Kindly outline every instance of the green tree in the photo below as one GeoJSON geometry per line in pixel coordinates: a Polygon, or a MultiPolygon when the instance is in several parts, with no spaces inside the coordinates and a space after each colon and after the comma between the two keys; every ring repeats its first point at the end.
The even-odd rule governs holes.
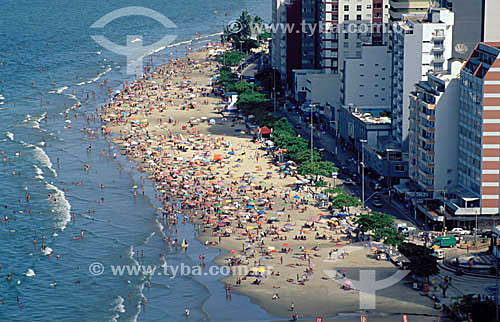
{"type": "Polygon", "coordinates": [[[338,187],[333,188],[331,187],[329,188],[327,188],[323,190],[324,195],[325,194],[329,194],[330,195],[342,193],[342,188],[338,187]]]}
{"type": "Polygon", "coordinates": [[[249,52],[249,50],[253,48],[257,48],[259,45],[258,41],[250,37],[258,30],[256,29],[262,30],[263,19],[257,16],[253,16],[249,15],[247,11],[243,11],[237,21],[234,25],[224,27],[222,38],[222,42],[231,42],[234,49],[240,50],[244,52],[249,52]]]}
{"type": "Polygon", "coordinates": [[[404,236],[398,232],[396,228],[392,226],[388,226],[381,228],[377,228],[375,231],[374,237],[377,239],[383,239],[385,244],[387,245],[399,247],[404,241],[404,236]]]}
{"type": "Polygon", "coordinates": [[[275,69],[271,68],[265,68],[257,73],[255,76],[256,81],[261,85],[266,92],[271,93],[275,87],[277,93],[282,93],[282,85],[280,81],[281,77],[279,72],[275,69]]]}
{"type": "Polygon", "coordinates": [[[397,249],[405,256],[409,259],[410,263],[409,269],[413,272],[412,273],[418,276],[424,277],[428,279],[432,275],[439,274],[439,269],[437,263],[437,258],[432,255],[432,250],[424,246],[414,244],[410,243],[404,243],[397,249]]]}
{"type": "Polygon", "coordinates": [[[315,181],[317,181],[319,176],[329,176],[332,172],[336,172],[337,168],[333,164],[332,162],[328,161],[306,161],[301,164],[297,170],[299,174],[304,175],[312,175],[316,176],[315,181]]]}
{"type": "Polygon", "coordinates": [[[332,207],[335,209],[343,209],[343,208],[359,206],[361,203],[359,199],[355,197],[351,196],[348,195],[343,192],[342,192],[340,193],[339,193],[335,196],[330,196],[330,199],[332,203],[332,207]]]}
{"type": "MultiPolygon", "coordinates": [[[[292,155],[291,156],[292,159],[298,163],[300,163],[307,162],[311,160],[311,151],[309,150],[300,149],[300,150],[292,155]]],[[[317,150],[313,150],[313,161],[318,162],[322,160],[322,158],[321,153],[317,150]]],[[[309,145],[308,141],[306,145],[309,145]]]]}
{"type": "Polygon", "coordinates": [[[391,231],[387,229],[394,227],[394,217],[388,214],[383,213],[379,212],[374,212],[370,214],[363,214],[358,217],[355,223],[359,231],[363,234],[370,231],[374,232],[375,238],[383,238],[389,235],[391,231]]]}
{"type": "Polygon", "coordinates": [[[247,56],[243,53],[235,50],[232,51],[226,52],[222,55],[218,57],[218,62],[224,64],[226,65],[224,66],[238,66],[242,59],[243,59],[247,56]]]}

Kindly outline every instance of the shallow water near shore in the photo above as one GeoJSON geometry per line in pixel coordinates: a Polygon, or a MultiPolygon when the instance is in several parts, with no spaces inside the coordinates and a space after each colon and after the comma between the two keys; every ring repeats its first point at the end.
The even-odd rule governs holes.
{"type": "MultiPolygon", "coordinates": [[[[196,1],[187,8],[183,1],[109,1],[105,3],[96,1],[52,2],[7,0],[3,2],[4,14],[0,47],[0,113],[0,148],[8,162],[1,162],[0,179],[2,186],[0,200],[0,214],[2,218],[9,217],[10,221],[0,223],[0,240],[3,250],[0,256],[0,301],[5,298],[5,304],[0,304],[0,321],[183,321],[184,308],[190,307],[192,321],[265,321],[271,318],[244,296],[234,295],[227,304],[222,284],[217,281],[220,276],[153,276],[148,288],[145,274],[113,276],[109,265],[162,265],[160,254],[164,255],[168,265],[197,265],[199,253],[206,252],[209,267],[219,250],[206,248],[194,240],[193,225],[178,225],[179,239],[188,238],[191,246],[186,254],[172,251],[163,241],[151,183],[145,181],[145,196],[132,197],[132,187],[140,184],[140,176],[147,176],[132,169],[132,163],[120,156],[116,160],[111,155],[118,152],[115,146],[99,137],[94,138],[79,130],[84,127],[98,128],[99,124],[84,119],[83,112],[91,113],[107,99],[107,88],[119,89],[122,82],[132,77],[124,74],[125,58],[100,48],[89,36],[95,32],[87,28],[96,20],[111,11],[130,5],[143,5],[164,14],[178,26],[178,43],[193,39],[195,34],[212,35],[220,31],[222,24],[235,18],[245,8],[269,21],[271,4],[267,1],[196,1]],[[93,276],[88,267],[95,262],[102,263],[105,269],[103,275],[93,276]],[[55,252],[52,258],[42,255],[41,245],[49,247],[55,252]],[[31,277],[22,275],[31,269],[36,273],[31,277]],[[140,303],[143,295],[148,300],[144,308],[140,303]],[[84,171],[84,162],[90,165],[89,171],[84,171]],[[71,123],[64,120],[65,110],[71,123]],[[30,202],[26,202],[26,193],[30,193],[30,202]],[[18,305],[17,296],[23,305],[21,310],[18,305]],[[214,10],[220,10],[220,15],[213,15],[214,10]],[[136,254],[144,251],[144,259],[136,254]],[[73,118],[77,110],[80,118],[73,118]]],[[[132,17],[115,21],[103,33],[112,41],[122,44],[127,34],[144,34],[144,43],[154,43],[164,32],[162,25],[143,17],[132,17]]],[[[165,57],[184,56],[186,43],[157,52],[155,62],[160,65],[165,57]]],[[[208,36],[188,44],[196,48],[219,36],[208,36]]]]}

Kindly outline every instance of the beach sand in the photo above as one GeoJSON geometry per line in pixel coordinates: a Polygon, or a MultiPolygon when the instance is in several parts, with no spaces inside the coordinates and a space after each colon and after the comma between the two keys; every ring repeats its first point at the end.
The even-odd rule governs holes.
{"type": "MultiPolygon", "coordinates": [[[[298,179],[292,176],[284,176],[264,149],[265,144],[252,142],[243,121],[228,117],[219,112],[221,98],[210,93],[209,79],[215,74],[216,64],[208,55],[209,50],[203,49],[188,55],[196,64],[187,64],[185,59],[170,63],[142,79],[115,97],[114,101],[102,110],[106,125],[104,132],[113,134],[113,142],[120,146],[121,152],[138,162],[138,169],[149,173],[154,181],[159,198],[164,199],[165,222],[173,226],[179,219],[175,209],[166,201],[169,197],[184,200],[182,212],[187,219],[199,227],[199,239],[202,243],[229,251],[217,257],[216,262],[220,265],[240,261],[250,269],[257,266],[265,269],[260,285],[252,285],[255,276],[241,280],[241,286],[234,285],[240,276],[225,277],[220,282],[232,284],[232,291],[246,295],[273,315],[287,319],[291,316],[290,306],[293,301],[300,318],[333,317],[342,321],[359,321],[359,291],[344,290],[324,272],[345,270],[346,277],[356,279],[360,269],[376,269],[378,280],[391,275],[397,270],[391,262],[375,260],[371,248],[349,247],[346,230],[352,226],[354,218],[348,217],[339,222],[339,226],[331,230],[324,221],[318,220],[321,213],[326,214],[326,209],[315,206],[314,190],[294,192],[291,187],[298,179]],[[315,240],[315,233],[327,235],[327,240],[315,240]],[[333,262],[325,261],[335,249],[333,262]],[[293,240],[299,233],[307,240],[293,240]],[[180,108],[194,102],[195,108],[180,108]],[[340,254],[346,249],[348,253],[342,260],[340,254]],[[283,247],[291,250],[285,253],[279,252],[283,247]],[[279,221],[268,223],[272,216],[279,221]],[[271,299],[276,292],[280,299],[271,299]],[[315,226],[303,229],[304,224],[315,226]],[[214,157],[223,159],[214,163],[214,157]],[[304,199],[309,201],[307,205],[301,203],[304,199]]],[[[400,313],[438,315],[429,298],[421,296],[403,280],[393,286],[377,292],[376,312],[369,312],[369,321],[402,321],[400,313]]],[[[410,321],[437,321],[436,317],[410,317],[410,321]]]]}

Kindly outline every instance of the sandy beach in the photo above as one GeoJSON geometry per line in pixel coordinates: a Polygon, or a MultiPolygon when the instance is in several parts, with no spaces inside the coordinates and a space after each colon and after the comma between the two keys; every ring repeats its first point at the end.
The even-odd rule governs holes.
{"type": "MultiPolygon", "coordinates": [[[[227,251],[215,260],[219,265],[244,266],[241,273],[221,279],[221,288],[231,284],[231,291],[246,295],[273,315],[287,319],[296,311],[301,319],[321,317],[344,321],[359,321],[359,291],[345,288],[332,279],[330,272],[339,277],[358,279],[360,269],[373,269],[377,271],[377,279],[383,279],[398,270],[391,262],[376,260],[373,247],[352,246],[348,237],[354,226],[357,209],[351,209],[348,214],[329,221],[322,218],[328,212],[320,200],[321,189],[310,187],[298,191],[294,189],[296,181],[303,179],[292,175],[294,169],[293,164],[276,161],[268,141],[254,142],[243,120],[222,113],[221,97],[214,95],[210,81],[216,73],[218,63],[209,55],[213,48],[193,52],[186,58],[172,61],[131,84],[127,84],[111,103],[102,108],[103,132],[109,134],[124,154],[138,162],[138,169],[148,173],[154,183],[158,198],[163,201],[163,221],[171,227],[181,221],[191,221],[198,229],[200,243],[227,251]],[[182,200],[181,210],[177,207],[173,200],[182,200]],[[293,302],[294,310],[289,309],[293,302]]],[[[376,312],[368,312],[369,321],[401,321],[401,313],[409,313],[409,321],[437,321],[438,311],[434,310],[430,299],[421,295],[403,280],[391,287],[377,292],[376,312]]],[[[169,239],[164,242],[181,244],[181,240],[169,239]]]]}

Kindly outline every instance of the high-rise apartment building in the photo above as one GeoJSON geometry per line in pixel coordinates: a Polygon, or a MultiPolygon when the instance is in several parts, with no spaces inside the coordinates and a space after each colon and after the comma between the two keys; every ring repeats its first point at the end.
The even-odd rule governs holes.
{"type": "Polygon", "coordinates": [[[293,81],[293,70],[298,69],[316,69],[320,67],[320,33],[318,29],[313,29],[318,27],[320,23],[320,8],[321,0],[273,0],[273,26],[272,30],[275,32],[272,43],[272,64],[274,68],[280,71],[282,81],[286,81],[287,86],[291,88],[293,81]]]}
{"type": "Polygon", "coordinates": [[[409,95],[417,82],[425,80],[428,72],[445,72],[448,68],[448,61],[452,56],[452,33],[454,21],[454,14],[447,9],[439,8],[430,10],[426,18],[421,18],[409,16],[403,21],[396,22],[393,26],[394,33],[392,37],[392,64],[393,68],[392,79],[391,114],[392,119],[393,135],[404,151],[408,151],[409,105],[409,95]]]}
{"type": "Polygon", "coordinates": [[[500,154],[500,43],[478,43],[465,63],[460,74],[460,101],[458,135],[458,184],[477,195],[480,199],[481,214],[498,214],[499,210],[500,154]]]}
{"type": "Polygon", "coordinates": [[[361,46],[363,43],[368,44],[382,44],[387,33],[385,28],[389,19],[389,0],[361,0],[357,1],[341,0],[322,0],[322,17],[321,21],[323,30],[321,40],[321,57],[322,67],[326,73],[338,74],[343,67],[343,59],[352,57],[359,58],[361,54],[361,46]]]}
{"type": "MultiPolygon", "coordinates": [[[[426,81],[421,81],[415,84],[415,90],[411,92],[409,98],[410,102],[409,107],[410,114],[409,127],[409,177],[426,191],[435,192],[452,187],[456,184],[457,173],[458,141],[458,131],[459,95],[460,83],[457,70],[449,74],[428,74],[426,81]]],[[[457,67],[462,64],[456,62],[457,67]]]]}
{"type": "MultiPolygon", "coordinates": [[[[276,28],[274,33],[272,36],[271,49],[270,47],[271,55],[271,64],[273,68],[279,71],[283,82],[285,81],[286,71],[286,33],[280,28],[276,28]]],[[[286,0],[272,0],[272,24],[277,27],[279,24],[286,23],[286,0]]]]}

